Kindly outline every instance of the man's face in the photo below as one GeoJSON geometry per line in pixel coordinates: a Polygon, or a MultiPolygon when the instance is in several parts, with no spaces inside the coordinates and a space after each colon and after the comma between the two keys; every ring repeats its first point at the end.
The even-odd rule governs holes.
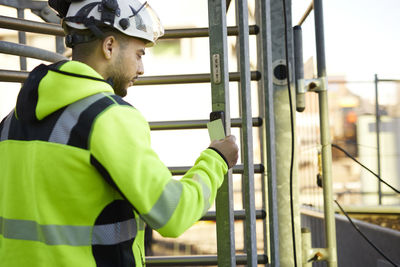
{"type": "Polygon", "coordinates": [[[142,58],[145,54],[145,42],[139,39],[134,38],[130,38],[122,45],[120,44],[118,52],[108,70],[108,77],[113,77],[114,88],[115,94],[123,97],[127,95],[127,88],[133,85],[137,78],[144,73],[144,69],[143,65],[142,58]]]}

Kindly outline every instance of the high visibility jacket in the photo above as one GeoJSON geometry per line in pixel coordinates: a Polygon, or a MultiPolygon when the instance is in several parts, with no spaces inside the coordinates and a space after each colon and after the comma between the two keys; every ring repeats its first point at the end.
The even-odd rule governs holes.
{"type": "Polygon", "coordinates": [[[218,151],[207,149],[201,153],[194,166],[179,180],[172,179],[171,173],[151,148],[149,125],[138,111],[113,93],[113,89],[100,75],[87,65],[73,60],[47,66],[42,64],[34,69],[20,91],[15,109],[0,123],[0,265],[9,267],[64,266],[72,267],[111,266],[144,266],[144,231],[145,223],[164,236],[175,237],[181,234],[203,215],[214,201],[218,189],[228,168],[218,151]]]}

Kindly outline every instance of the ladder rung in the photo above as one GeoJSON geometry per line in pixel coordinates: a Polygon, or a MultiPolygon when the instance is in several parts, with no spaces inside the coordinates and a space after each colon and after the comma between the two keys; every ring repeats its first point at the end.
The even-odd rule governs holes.
{"type": "MultiPolygon", "coordinates": [[[[187,129],[203,129],[207,128],[207,124],[210,120],[185,120],[181,121],[161,121],[149,122],[151,130],[166,130],[187,129]]],[[[236,119],[231,119],[231,127],[241,127],[242,123],[242,119],[238,118],[234,118],[236,119]]],[[[262,126],[262,118],[258,117],[254,117],[256,118],[252,118],[253,127],[258,127],[262,126]]]]}
{"type": "Polygon", "coordinates": [[[9,55],[22,56],[52,62],[57,62],[63,60],[67,60],[67,58],[60,54],[43,49],[22,44],[11,42],[4,41],[0,41],[0,53],[8,54],[9,55]]]}
{"type": "MultiPolygon", "coordinates": [[[[192,167],[188,166],[180,166],[178,167],[168,167],[172,174],[173,175],[183,175],[192,167]]],[[[241,164],[233,167],[233,173],[236,174],[242,174],[244,170],[244,166],[241,164]]],[[[264,171],[264,166],[261,164],[254,164],[254,173],[263,173],[264,171]]]]}
{"type": "MultiPolygon", "coordinates": [[[[139,77],[135,84],[136,85],[150,85],[171,84],[194,83],[206,83],[210,82],[210,73],[202,73],[200,74],[193,74],[173,75],[151,76],[145,76],[139,77]]],[[[229,75],[229,81],[240,81],[240,72],[230,72],[229,75]]],[[[256,81],[261,80],[261,73],[257,71],[251,71],[251,80],[256,81]]]]}
{"type": "Polygon", "coordinates": [[[64,36],[65,35],[64,31],[60,25],[51,23],[38,22],[29,20],[5,16],[0,16],[0,28],[15,30],[26,32],[31,32],[45,34],[64,36]]]}
{"type": "Polygon", "coordinates": [[[16,82],[23,83],[27,78],[29,74],[30,73],[26,71],[22,71],[4,70],[0,70],[0,82],[16,82]]]}
{"type": "MultiPolygon", "coordinates": [[[[186,29],[169,29],[165,30],[165,34],[159,39],[165,39],[186,38],[207,37],[209,36],[209,29],[207,28],[188,28],[186,29]]],[[[229,36],[237,36],[239,31],[237,26],[229,26],[231,27],[227,27],[227,32],[229,36]]],[[[250,25],[249,28],[249,34],[251,35],[255,35],[259,33],[259,27],[256,25],[250,25]]]]}
{"type": "MultiPolygon", "coordinates": [[[[216,212],[214,211],[210,211],[206,213],[200,220],[207,221],[215,221],[216,219],[216,212]]],[[[246,218],[245,210],[237,210],[235,211],[234,212],[234,219],[237,220],[245,220],[246,218]]],[[[256,219],[264,219],[266,218],[266,214],[265,210],[256,210],[256,219]]]]}
{"type": "MultiPolygon", "coordinates": [[[[218,260],[217,256],[213,255],[200,255],[198,256],[156,256],[146,257],[146,265],[151,266],[187,266],[200,265],[204,266],[211,265],[218,265],[218,260]]],[[[236,264],[243,265],[247,264],[247,255],[243,254],[236,254],[236,264]]],[[[264,264],[268,263],[268,256],[262,254],[257,255],[257,260],[258,264],[264,264]]]]}

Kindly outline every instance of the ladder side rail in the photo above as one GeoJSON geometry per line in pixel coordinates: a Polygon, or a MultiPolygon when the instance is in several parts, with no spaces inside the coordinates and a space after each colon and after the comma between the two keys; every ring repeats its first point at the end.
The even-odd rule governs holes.
{"type": "MultiPolygon", "coordinates": [[[[227,29],[226,20],[226,0],[208,0],[209,37],[210,51],[211,86],[212,96],[212,111],[224,111],[225,117],[225,124],[226,134],[230,135],[230,125],[226,122],[230,121],[229,94],[228,63],[227,29]]],[[[219,189],[216,200],[217,230],[217,242],[218,266],[223,267],[236,267],[235,252],[235,239],[233,211],[232,170],[229,170],[220,189],[219,189]]]]}
{"type": "Polygon", "coordinates": [[[244,222],[244,250],[247,255],[247,266],[257,266],[257,251],[256,228],[255,202],[254,171],[253,137],[252,126],[251,90],[251,86],[250,82],[251,78],[250,67],[248,22],[248,4],[247,0],[236,0],[236,24],[239,28],[239,34],[237,38],[237,60],[238,70],[240,74],[239,91],[239,114],[242,119],[241,136],[241,156],[244,167],[244,171],[242,177],[242,195],[243,207],[246,213],[246,218],[244,222]]]}
{"type": "Polygon", "coordinates": [[[263,208],[267,213],[267,218],[263,220],[264,253],[268,255],[271,266],[280,267],[279,232],[277,194],[276,152],[275,139],[275,116],[273,96],[272,71],[272,48],[271,9],[271,0],[256,0],[255,6],[256,14],[256,24],[260,27],[260,32],[257,36],[257,68],[261,73],[261,79],[258,83],[259,108],[260,116],[262,116],[264,121],[262,127],[259,128],[260,134],[260,141],[262,161],[266,169],[262,178],[262,199],[263,208]]]}

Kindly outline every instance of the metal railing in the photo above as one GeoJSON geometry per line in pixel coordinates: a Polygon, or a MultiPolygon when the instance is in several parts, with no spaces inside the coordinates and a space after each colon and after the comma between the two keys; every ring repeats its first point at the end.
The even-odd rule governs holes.
{"type": "Polygon", "coordinates": [[[307,242],[307,236],[311,234],[308,230],[302,229],[302,261],[305,266],[311,266],[312,261],[326,261],[329,267],[333,267],[337,266],[336,233],[333,204],[332,167],[332,156],[329,117],[326,67],[325,58],[325,51],[324,30],[322,0],[315,0],[309,6],[299,23],[301,25],[310,13],[313,8],[314,11],[317,63],[318,79],[315,80],[316,84],[307,88],[307,82],[304,82],[303,72],[301,27],[299,25],[294,28],[295,46],[295,58],[297,59],[296,66],[296,82],[298,97],[304,97],[304,92],[305,88],[318,94],[320,141],[320,159],[319,163],[320,167],[320,185],[323,191],[323,201],[325,224],[325,248],[311,248],[311,242],[307,242]],[[321,255],[316,258],[315,255],[321,255]]]}

